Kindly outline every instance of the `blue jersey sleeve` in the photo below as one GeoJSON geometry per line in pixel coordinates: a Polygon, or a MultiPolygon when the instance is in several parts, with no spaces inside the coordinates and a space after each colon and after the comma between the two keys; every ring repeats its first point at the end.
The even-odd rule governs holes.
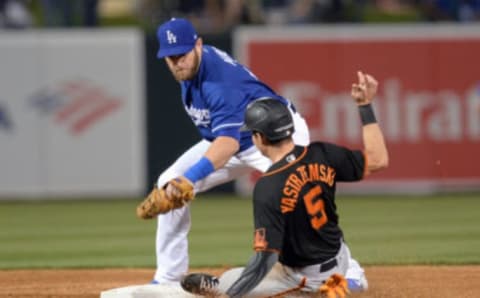
{"type": "Polygon", "coordinates": [[[229,88],[229,86],[215,86],[212,84],[205,84],[205,87],[210,90],[208,97],[211,121],[211,131],[215,137],[222,136],[228,136],[240,140],[240,133],[239,128],[242,126],[244,117],[245,105],[244,95],[242,91],[237,88],[229,88]]]}

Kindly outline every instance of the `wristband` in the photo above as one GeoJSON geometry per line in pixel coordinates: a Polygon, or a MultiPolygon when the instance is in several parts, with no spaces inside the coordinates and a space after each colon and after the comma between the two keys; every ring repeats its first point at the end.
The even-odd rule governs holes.
{"type": "Polygon", "coordinates": [[[199,161],[187,170],[183,175],[193,183],[195,183],[199,180],[203,179],[204,178],[210,174],[215,170],[213,165],[211,161],[207,158],[206,157],[202,157],[199,161]]]}
{"type": "Polygon", "coordinates": [[[377,121],[371,104],[367,104],[365,105],[360,105],[359,107],[359,111],[362,124],[365,125],[378,122],[377,121]]]}

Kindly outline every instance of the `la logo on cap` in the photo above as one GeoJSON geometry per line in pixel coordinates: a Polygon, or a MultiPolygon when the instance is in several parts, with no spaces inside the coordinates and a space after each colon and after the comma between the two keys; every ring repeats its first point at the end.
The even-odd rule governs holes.
{"type": "Polygon", "coordinates": [[[166,31],[167,36],[167,40],[169,44],[176,43],[177,41],[177,36],[174,34],[169,30],[166,31]]]}

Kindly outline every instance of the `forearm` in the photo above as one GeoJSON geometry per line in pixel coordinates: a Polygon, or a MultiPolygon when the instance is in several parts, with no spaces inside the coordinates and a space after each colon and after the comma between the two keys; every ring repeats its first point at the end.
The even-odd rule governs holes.
{"type": "Polygon", "coordinates": [[[239,145],[238,141],[236,139],[229,137],[219,137],[214,140],[203,157],[189,168],[183,175],[193,184],[202,179],[206,177],[217,169],[220,168],[238,151],[239,145]]]}
{"type": "Polygon", "coordinates": [[[382,169],[388,167],[388,153],[383,134],[377,122],[373,108],[371,103],[377,91],[378,83],[375,78],[368,74],[363,74],[361,71],[357,72],[358,79],[358,83],[352,84],[352,89],[351,93],[358,106],[360,117],[362,124],[362,130],[364,147],[364,151],[366,158],[366,166],[365,173],[368,174],[382,169]]]}
{"type": "Polygon", "coordinates": [[[224,136],[220,136],[215,139],[210,146],[205,154],[205,157],[208,158],[213,165],[215,169],[222,168],[239,149],[239,142],[235,139],[231,137],[224,136]]]}
{"type": "Polygon", "coordinates": [[[388,165],[388,153],[385,142],[383,134],[378,123],[370,123],[372,124],[363,125],[363,134],[364,150],[367,160],[367,173],[372,173],[387,167],[388,165]]]}
{"type": "Polygon", "coordinates": [[[246,294],[255,288],[268,273],[274,265],[278,260],[278,254],[273,252],[257,252],[251,259],[243,271],[241,275],[232,285],[227,291],[226,294],[231,298],[243,297],[246,294]]]}

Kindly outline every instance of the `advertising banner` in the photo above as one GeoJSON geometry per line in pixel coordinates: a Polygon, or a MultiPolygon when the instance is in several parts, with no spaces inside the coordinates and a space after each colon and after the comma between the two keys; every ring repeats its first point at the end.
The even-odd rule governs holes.
{"type": "Polygon", "coordinates": [[[47,197],[54,196],[71,197],[119,195],[124,196],[141,194],[145,186],[144,95],[144,69],[143,34],[135,30],[67,30],[61,31],[26,31],[0,32],[0,198],[23,197],[47,197]]]}
{"type": "Polygon", "coordinates": [[[312,140],[322,140],[338,143],[351,148],[362,148],[361,126],[356,106],[350,95],[351,84],[357,80],[356,72],[360,70],[373,75],[380,83],[378,94],[374,101],[376,113],[386,138],[390,156],[390,165],[388,169],[372,176],[359,184],[342,185],[341,190],[352,192],[433,192],[445,190],[480,190],[480,159],[475,157],[480,151],[480,68],[477,63],[480,50],[480,26],[447,25],[413,26],[370,26],[300,27],[276,29],[242,28],[236,32],[234,48],[236,57],[250,67],[255,74],[268,83],[279,93],[292,100],[310,125],[312,140]]]}

